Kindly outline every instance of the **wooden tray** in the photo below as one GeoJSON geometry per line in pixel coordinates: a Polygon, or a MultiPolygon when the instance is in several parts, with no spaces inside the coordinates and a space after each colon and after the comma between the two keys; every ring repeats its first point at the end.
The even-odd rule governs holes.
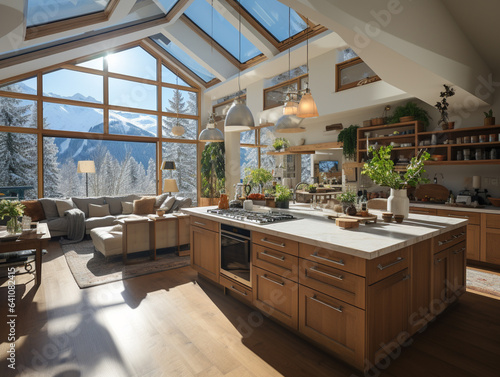
{"type": "Polygon", "coordinates": [[[360,223],[362,224],[377,223],[377,216],[375,215],[371,215],[363,217],[361,216],[351,216],[343,214],[339,214],[339,216],[328,215],[327,217],[330,219],[335,220],[339,218],[351,219],[355,219],[356,220],[360,223]]]}

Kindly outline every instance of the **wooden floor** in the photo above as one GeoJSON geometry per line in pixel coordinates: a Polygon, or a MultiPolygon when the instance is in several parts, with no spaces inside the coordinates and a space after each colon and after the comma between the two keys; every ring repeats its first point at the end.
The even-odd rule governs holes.
{"type": "MultiPolygon", "coordinates": [[[[57,242],[51,242],[49,254],[44,257],[42,286],[36,290],[30,275],[18,276],[17,281],[16,372],[7,367],[7,296],[6,279],[1,279],[0,298],[1,302],[0,335],[0,376],[48,376],[67,377],[90,376],[106,377],[111,376],[315,376],[363,376],[363,374],[335,359],[242,304],[205,282],[195,283],[196,273],[188,267],[154,274],[82,290],[76,285],[57,242]]],[[[420,334],[382,371],[371,371],[369,376],[484,376],[498,376],[500,363],[500,300],[467,292],[460,302],[420,334]]]]}

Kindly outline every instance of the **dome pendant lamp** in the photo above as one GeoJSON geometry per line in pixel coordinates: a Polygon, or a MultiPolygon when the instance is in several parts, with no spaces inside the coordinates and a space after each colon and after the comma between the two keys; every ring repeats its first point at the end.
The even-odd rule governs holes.
{"type": "MultiPolygon", "coordinates": [[[[228,112],[225,119],[225,124],[224,126],[225,132],[240,132],[249,130],[254,129],[255,125],[253,116],[249,108],[244,104],[242,102],[238,96],[233,103],[228,112]]],[[[240,1],[238,1],[239,9],[238,8],[239,18],[239,37],[238,41],[239,51],[238,60],[241,61],[241,6],[240,1]]],[[[241,91],[240,78],[240,69],[238,72],[238,84],[239,92],[241,91]]]]}
{"type": "Polygon", "coordinates": [[[208,125],[207,123],[206,129],[202,130],[199,136],[199,141],[204,142],[224,142],[224,136],[222,132],[218,129],[216,127],[214,115],[216,114],[211,113],[209,116],[208,125]]]}
{"type": "Polygon", "coordinates": [[[304,132],[307,130],[301,126],[303,119],[300,118],[294,115],[284,115],[279,118],[274,127],[274,133],[297,133],[304,132]]]}
{"type": "MultiPolygon", "coordinates": [[[[317,117],[319,116],[316,104],[311,94],[309,87],[306,87],[305,93],[302,97],[300,103],[299,101],[297,116],[301,118],[306,118],[317,117]]],[[[306,54],[307,74],[309,74],[308,57],[308,42],[309,38],[307,36],[306,43],[306,54]]],[[[307,19],[308,29],[309,34],[309,24],[307,19]]]]}

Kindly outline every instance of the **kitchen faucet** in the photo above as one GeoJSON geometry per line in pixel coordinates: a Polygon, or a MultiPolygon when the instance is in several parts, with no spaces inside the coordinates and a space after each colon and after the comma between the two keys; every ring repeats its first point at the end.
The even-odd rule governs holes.
{"type": "Polygon", "coordinates": [[[299,186],[304,185],[308,185],[308,183],[306,182],[299,182],[295,187],[293,191],[293,204],[297,203],[296,202],[296,192],[299,186]]]}

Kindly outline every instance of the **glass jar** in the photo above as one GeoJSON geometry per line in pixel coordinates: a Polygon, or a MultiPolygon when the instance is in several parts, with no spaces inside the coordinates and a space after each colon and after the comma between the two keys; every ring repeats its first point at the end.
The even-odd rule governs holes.
{"type": "Polygon", "coordinates": [[[462,160],[463,158],[463,154],[461,150],[459,150],[457,151],[456,160],[462,160]]]}

